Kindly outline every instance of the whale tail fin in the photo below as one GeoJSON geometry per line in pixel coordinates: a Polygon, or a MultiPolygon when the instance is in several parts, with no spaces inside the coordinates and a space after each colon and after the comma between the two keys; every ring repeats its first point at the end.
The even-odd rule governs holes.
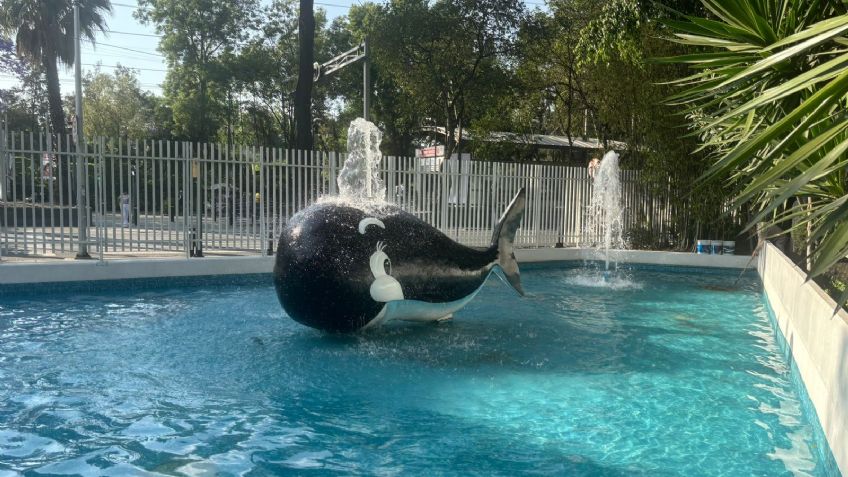
{"type": "Polygon", "coordinates": [[[492,239],[492,246],[498,250],[498,264],[508,282],[520,295],[525,295],[520,280],[520,272],[515,257],[513,244],[516,232],[524,215],[526,202],[526,192],[523,187],[513,199],[495,227],[492,239]]]}

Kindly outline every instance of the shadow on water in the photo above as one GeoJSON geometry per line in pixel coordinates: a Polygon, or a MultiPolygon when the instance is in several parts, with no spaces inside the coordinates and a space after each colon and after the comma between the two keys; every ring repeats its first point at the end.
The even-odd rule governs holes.
{"type": "Polygon", "coordinates": [[[347,363],[355,361],[365,366],[399,366],[492,373],[553,373],[558,374],[581,373],[672,373],[682,370],[730,369],[734,362],[704,352],[699,347],[685,345],[690,340],[719,340],[733,336],[689,319],[676,319],[673,327],[661,327],[635,323],[619,323],[593,330],[561,320],[549,323],[537,321],[528,322],[478,319],[461,316],[450,322],[434,324],[394,323],[379,329],[351,335],[328,334],[305,329],[293,335],[277,338],[270,336],[265,338],[262,352],[270,362],[291,356],[292,350],[300,350],[298,359],[317,367],[320,362],[347,363]]]}
{"type": "MultiPolygon", "coordinates": [[[[404,475],[562,475],[578,477],[670,476],[674,474],[653,469],[640,469],[638,460],[624,466],[603,463],[580,453],[580,446],[566,438],[536,437],[525,432],[517,433],[473,419],[420,409],[411,409],[406,412],[390,411],[376,407],[373,402],[344,399],[316,412],[322,419],[311,426],[313,435],[306,447],[313,451],[330,449],[315,470],[318,474],[375,474],[388,473],[404,475]],[[415,423],[414,429],[409,426],[410,421],[415,423]]],[[[280,464],[269,459],[254,458],[258,471],[280,472],[280,464]]]]}

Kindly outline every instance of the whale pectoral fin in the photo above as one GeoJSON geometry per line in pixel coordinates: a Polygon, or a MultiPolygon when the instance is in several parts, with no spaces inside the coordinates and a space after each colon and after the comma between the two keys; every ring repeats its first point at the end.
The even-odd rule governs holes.
{"type": "Polygon", "coordinates": [[[517,230],[524,215],[526,200],[526,192],[523,187],[516,195],[499,221],[494,230],[492,241],[492,246],[497,248],[498,254],[498,265],[507,281],[521,296],[525,295],[520,280],[520,273],[514,253],[514,240],[517,230]]]}

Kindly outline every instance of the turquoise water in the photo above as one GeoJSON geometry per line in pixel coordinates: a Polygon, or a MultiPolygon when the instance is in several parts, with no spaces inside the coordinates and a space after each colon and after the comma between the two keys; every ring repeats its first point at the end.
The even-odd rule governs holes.
{"type": "Polygon", "coordinates": [[[530,295],[521,299],[492,277],[478,297],[451,322],[436,325],[398,324],[355,336],[328,335],[299,325],[283,316],[269,280],[236,285],[0,297],[0,476],[31,475],[422,475],[744,476],[829,475],[830,457],[773,332],[756,277],[746,276],[732,292],[718,289],[733,282],[736,274],[635,270],[612,289],[598,286],[579,269],[526,269],[521,277],[530,295]]]}

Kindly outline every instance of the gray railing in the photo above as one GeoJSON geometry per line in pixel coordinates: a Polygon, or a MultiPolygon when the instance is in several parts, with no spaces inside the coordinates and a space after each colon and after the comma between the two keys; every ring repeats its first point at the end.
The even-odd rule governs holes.
{"type": "MultiPolygon", "coordinates": [[[[94,258],[149,252],[195,256],[211,253],[272,253],[281,229],[290,217],[325,194],[336,194],[336,177],[344,160],[343,154],[261,147],[160,141],[133,141],[98,138],[77,149],[68,136],[54,139],[44,134],[4,132],[0,142],[0,249],[3,255],[46,255],[71,256],[79,250],[82,236],[94,258]],[[79,210],[87,211],[90,219],[83,235],[79,227],[79,210]],[[84,189],[83,208],[76,203],[77,187],[84,189]],[[83,160],[83,177],[76,177],[76,160],[83,160]]],[[[522,187],[527,187],[527,210],[516,240],[519,247],[570,246],[594,241],[593,231],[584,230],[584,212],[591,196],[591,181],[585,168],[538,164],[459,160],[455,158],[436,168],[432,163],[409,157],[384,157],[381,173],[387,189],[386,200],[406,209],[463,244],[478,246],[489,245],[492,227],[514,194],[522,187]]],[[[622,171],[626,228],[649,226],[655,234],[667,233],[673,211],[667,200],[650,195],[639,182],[637,171],[622,171]]]]}

